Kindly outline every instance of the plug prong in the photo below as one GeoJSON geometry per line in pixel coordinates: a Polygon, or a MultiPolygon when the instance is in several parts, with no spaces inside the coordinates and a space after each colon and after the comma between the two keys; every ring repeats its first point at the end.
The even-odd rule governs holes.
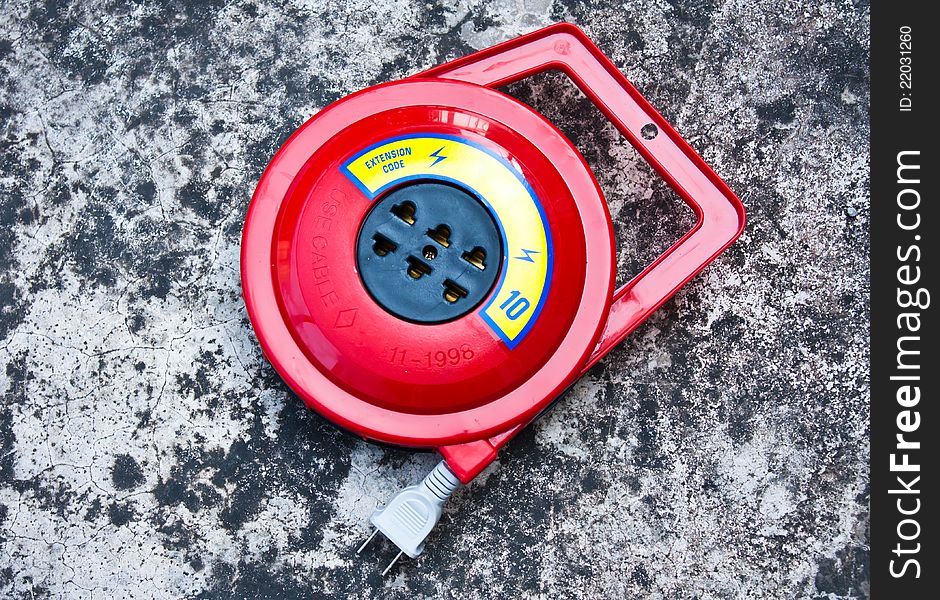
{"type": "Polygon", "coordinates": [[[370,536],[363,542],[356,552],[357,555],[361,553],[366,547],[375,537],[379,531],[376,527],[372,532],[370,536]]]}
{"type": "Polygon", "coordinates": [[[385,569],[383,570],[382,575],[383,577],[389,572],[399,559],[404,553],[404,551],[400,551],[385,569]]]}

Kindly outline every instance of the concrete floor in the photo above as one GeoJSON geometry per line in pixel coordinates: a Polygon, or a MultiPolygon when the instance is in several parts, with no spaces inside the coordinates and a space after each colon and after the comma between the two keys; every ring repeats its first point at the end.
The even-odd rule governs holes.
{"type": "MultiPolygon", "coordinates": [[[[64,5],[9,1],[0,8],[0,459],[0,597],[198,598],[867,598],[868,448],[868,3],[635,1],[622,6],[541,0],[459,2],[456,6],[399,0],[342,6],[322,0],[282,4],[259,2],[133,3],[105,0],[64,5]],[[380,578],[392,548],[379,546],[363,559],[352,556],[374,506],[425,473],[437,459],[361,443],[303,408],[261,356],[240,298],[238,242],[249,197],[269,157],[296,127],[330,102],[370,84],[391,80],[559,20],[577,22],[746,201],[750,222],[743,238],[574,387],[552,413],[527,429],[478,480],[456,494],[423,556],[380,578]]],[[[617,226],[622,277],[635,273],[688,228],[692,216],[564,78],[549,74],[508,90],[548,114],[575,140],[597,173],[617,226]]]]}

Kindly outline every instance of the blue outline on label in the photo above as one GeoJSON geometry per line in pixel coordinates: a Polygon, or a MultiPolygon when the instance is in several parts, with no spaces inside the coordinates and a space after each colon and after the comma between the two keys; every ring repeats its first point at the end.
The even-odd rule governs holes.
{"type": "Polygon", "coordinates": [[[479,198],[496,218],[503,244],[503,266],[495,290],[491,297],[477,312],[490,328],[510,349],[514,349],[526,336],[539,317],[551,286],[554,258],[551,231],[542,204],[529,183],[518,169],[507,160],[490,149],[476,142],[454,135],[431,133],[419,133],[392,137],[373,144],[362,150],[341,165],[341,169],[348,179],[371,201],[390,188],[411,180],[439,180],[463,186],[479,198]],[[349,169],[349,165],[376,148],[398,141],[415,138],[430,138],[447,140],[468,145],[484,152],[497,160],[510,170],[524,186],[534,203],[541,219],[546,238],[546,244],[548,251],[546,275],[542,293],[533,313],[526,325],[518,334],[515,340],[510,340],[498,326],[484,312],[492,305],[501,291],[510,260],[508,242],[500,217],[485,198],[465,182],[432,173],[406,176],[389,182],[372,193],[349,169]]]}

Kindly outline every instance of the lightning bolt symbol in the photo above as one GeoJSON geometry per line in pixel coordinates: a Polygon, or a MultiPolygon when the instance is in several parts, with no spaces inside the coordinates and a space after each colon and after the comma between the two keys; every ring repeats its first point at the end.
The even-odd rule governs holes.
{"type": "Polygon", "coordinates": [[[435,151],[430,154],[430,157],[434,157],[435,161],[430,165],[432,167],[442,161],[448,157],[440,154],[444,149],[444,145],[442,147],[435,151]]]}
{"type": "Polygon", "coordinates": [[[535,254],[539,254],[539,251],[524,249],[521,251],[526,255],[520,256],[515,257],[516,259],[534,263],[535,262],[531,255],[535,254]]]}

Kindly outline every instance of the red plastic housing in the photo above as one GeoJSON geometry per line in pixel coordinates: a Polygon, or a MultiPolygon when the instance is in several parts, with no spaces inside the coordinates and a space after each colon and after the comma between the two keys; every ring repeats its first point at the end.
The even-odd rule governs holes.
{"type": "MultiPolygon", "coordinates": [[[[409,79],[368,88],[332,104],[303,125],[278,151],[261,178],[246,217],[242,249],[242,281],[247,308],[265,354],[283,378],[310,408],[365,438],[406,446],[438,448],[460,480],[467,482],[488,464],[501,446],[741,234],[745,212],[738,198],[580,30],[570,24],[559,24],[434,68],[409,79]],[[508,245],[502,261],[539,259],[545,271],[541,295],[525,330],[509,340],[484,311],[503,297],[499,285],[481,308],[455,321],[428,326],[398,320],[370,299],[355,269],[355,246],[359,228],[375,197],[352,176],[346,166],[365,150],[389,141],[421,138],[457,143],[512,172],[530,193],[545,230],[546,251],[541,254],[508,245]],[[699,219],[694,228],[626,285],[614,292],[614,237],[607,206],[589,168],[573,145],[541,115],[494,88],[548,69],[562,69],[693,209],[699,219]],[[650,141],[639,134],[651,122],[659,131],[650,141]]],[[[437,178],[432,169],[419,176],[437,178]]]]}

